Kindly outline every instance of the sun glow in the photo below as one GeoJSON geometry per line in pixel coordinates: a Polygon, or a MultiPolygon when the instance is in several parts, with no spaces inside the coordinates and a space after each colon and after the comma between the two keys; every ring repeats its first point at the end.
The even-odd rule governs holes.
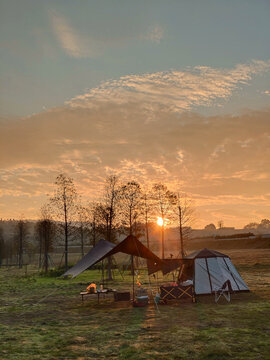
{"type": "Polygon", "coordinates": [[[157,223],[160,227],[161,226],[163,225],[163,221],[162,217],[157,217],[157,223]]]}

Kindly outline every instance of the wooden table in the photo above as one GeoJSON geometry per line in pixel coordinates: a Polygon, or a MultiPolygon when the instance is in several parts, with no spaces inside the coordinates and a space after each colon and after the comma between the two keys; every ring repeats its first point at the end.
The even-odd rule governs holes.
{"type": "Polygon", "coordinates": [[[100,296],[101,294],[105,295],[109,293],[113,293],[117,291],[115,290],[109,290],[105,289],[103,290],[97,290],[96,292],[92,293],[85,291],[80,292],[80,294],[82,298],[82,303],[84,300],[84,296],[91,295],[97,295],[98,299],[98,304],[100,300],[100,296]]]}

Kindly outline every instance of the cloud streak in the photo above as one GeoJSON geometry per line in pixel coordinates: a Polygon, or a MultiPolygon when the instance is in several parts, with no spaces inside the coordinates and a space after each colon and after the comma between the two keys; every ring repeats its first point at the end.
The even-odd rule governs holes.
{"type": "Polygon", "coordinates": [[[182,71],[174,70],[149,74],[124,76],[117,80],[112,80],[104,82],[99,87],[92,89],[87,93],[76,97],[67,102],[71,107],[95,108],[107,103],[111,103],[119,105],[124,105],[130,103],[139,103],[142,107],[149,112],[162,109],[180,113],[191,110],[193,107],[214,105],[215,101],[228,99],[234,90],[247,83],[254,76],[270,69],[270,61],[267,62],[255,60],[249,64],[240,64],[232,69],[217,69],[204,66],[199,66],[182,71]]]}
{"type": "Polygon", "coordinates": [[[147,41],[158,44],[160,43],[164,36],[164,30],[161,26],[157,25],[148,28],[145,33],[131,34],[127,35],[123,34],[117,36],[109,35],[105,39],[104,37],[98,38],[97,36],[85,35],[75,29],[75,27],[71,25],[69,20],[65,17],[55,12],[51,12],[50,17],[53,30],[58,41],[61,47],[70,57],[77,58],[91,58],[99,56],[105,52],[109,48],[126,46],[131,41],[147,41]]]}
{"type": "Polygon", "coordinates": [[[148,40],[154,43],[155,43],[159,44],[160,42],[164,37],[164,30],[160,25],[156,25],[156,26],[149,28],[146,34],[145,34],[140,37],[144,40],[148,40]]]}
{"type": "Polygon", "coordinates": [[[252,220],[258,221],[269,213],[270,159],[270,110],[260,111],[248,111],[238,116],[201,116],[172,105],[173,101],[168,98],[169,105],[163,98],[171,87],[176,101],[181,93],[181,101],[186,101],[187,108],[192,107],[199,102],[210,105],[215,99],[229,96],[235,88],[242,84],[246,84],[253,75],[266,70],[267,63],[255,62],[248,65],[240,65],[231,70],[203,69],[182,72],[176,76],[168,72],[166,84],[165,75],[134,76],[114,83],[109,81],[110,86],[100,87],[81,97],[70,101],[69,105],[47,111],[22,119],[0,120],[0,153],[6,155],[1,157],[0,172],[1,217],[17,217],[23,212],[27,217],[34,217],[33,207],[37,209],[46,199],[46,193],[51,192],[54,179],[59,172],[63,171],[73,177],[85,199],[97,198],[106,176],[112,173],[120,174],[124,180],[135,179],[146,185],[159,181],[164,181],[173,189],[180,187],[196,200],[199,210],[199,225],[219,220],[220,214],[230,212],[230,225],[239,226],[252,220]],[[125,97],[121,102],[114,98],[120,93],[125,97]],[[250,219],[250,208],[255,217],[250,219]],[[154,99],[151,104],[151,112],[149,98],[154,99]],[[212,85],[207,86],[212,77],[212,85]],[[242,223],[238,225],[238,219],[242,219],[242,223]],[[154,84],[150,84],[153,76],[154,84]],[[198,88],[196,93],[196,80],[198,88]]]}
{"type": "Polygon", "coordinates": [[[54,12],[51,16],[52,25],[57,38],[60,44],[63,49],[69,56],[77,58],[90,57],[94,57],[100,54],[102,47],[101,43],[89,37],[85,37],[77,31],[71,26],[66,18],[54,12]]]}

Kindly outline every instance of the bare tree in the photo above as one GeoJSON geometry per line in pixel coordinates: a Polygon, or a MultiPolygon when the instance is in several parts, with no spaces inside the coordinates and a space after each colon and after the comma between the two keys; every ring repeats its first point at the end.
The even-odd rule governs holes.
{"type": "Polygon", "coordinates": [[[116,241],[116,234],[119,228],[119,223],[114,220],[113,225],[111,232],[110,229],[110,216],[111,210],[109,206],[103,202],[96,202],[91,204],[91,229],[92,243],[94,247],[96,241],[100,238],[111,239],[111,243],[116,241]]]}
{"type": "Polygon", "coordinates": [[[10,260],[12,264],[13,257],[14,255],[17,256],[18,254],[18,239],[17,241],[16,237],[11,237],[7,240],[6,241],[6,236],[5,238],[1,240],[4,240],[4,246],[2,255],[2,259],[5,258],[6,265],[8,265],[10,260]]]}
{"type": "Polygon", "coordinates": [[[224,226],[224,221],[223,220],[219,220],[217,224],[219,229],[222,229],[224,226]]]}
{"type": "Polygon", "coordinates": [[[179,237],[179,246],[180,248],[179,253],[181,254],[182,258],[185,256],[184,243],[184,239],[185,241],[188,237],[190,233],[191,229],[191,225],[194,219],[194,208],[191,199],[187,198],[186,194],[180,194],[180,192],[179,192],[177,193],[176,194],[175,201],[173,201],[174,205],[174,210],[176,217],[178,225],[179,237]]]}
{"type": "Polygon", "coordinates": [[[212,223],[208,224],[204,227],[205,230],[210,231],[215,231],[216,230],[216,226],[212,223]]]}
{"type": "Polygon", "coordinates": [[[144,192],[142,196],[142,211],[144,215],[144,221],[145,235],[147,246],[150,250],[149,230],[150,220],[150,219],[153,209],[153,203],[151,198],[151,194],[149,194],[146,192],[144,192]]]}
{"type": "Polygon", "coordinates": [[[90,225],[89,214],[89,209],[80,204],[78,205],[77,206],[77,213],[78,231],[80,240],[81,252],[81,257],[85,256],[84,255],[84,251],[85,239],[90,235],[90,231],[89,229],[90,225]]]}
{"type": "Polygon", "coordinates": [[[53,248],[53,242],[55,235],[56,231],[56,227],[55,223],[52,219],[52,214],[51,209],[49,205],[43,205],[41,208],[41,218],[37,223],[35,229],[36,233],[38,234],[40,250],[40,255],[39,264],[41,268],[42,261],[41,256],[42,252],[44,253],[44,257],[43,266],[46,273],[48,272],[49,262],[49,253],[53,248]]]}
{"type": "Polygon", "coordinates": [[[4,237],[3,229],[4,228],[0,227],[0,267],[1,267],[3,259],[6,257],[6,253],[4,237]]]}
{"type": "Polygon", "coordinates": [[[76,208],[77,192],[72,178],[67,176],[63,174],[57,176],[55,183],[56,187],[54,196],[51,198],[51,202],[55,209],[57,213],[57,217],[60,221],[60,225],[64,223],[64,231],[65,253],[65,268],[67,272],[68,266],[68,248],[69,238],[71,234],[72,228],[72,222],[74,219],[76,208]]]}
{"type": "Polygon", "coordinates": [[[97,238],[98,232],[98,226],[97,220],[98,222],[97,216],[98,218],[97,209],[98,204],[95,202],[91,202],[93,203],[90,203],[88,210],[90,222],[90,235],[92,239],[91,243],[93,247],[96,245],[97,238]]]}
{"type": "MultiPolygon", "coordinates": [[[[136,181],[131,181],[121,186],[120,193],[120,203],[122,224],[127,231],[129,235],[135,235],[136,237],[140,237],[139,227],[138,221],[142,213],[142,194],[140,185],[136,181]]],[[[134,272],[134,267],[133,256],[131,256],[131,267],[132,275],[134,272]]],[[[135,258],[135,263],[138,263],[137,258],[135,258]]]]}
{"type": "Polygon", "coordinates": [[[141,188],[139,184],[135,181],[131,181],[126,184],[122,185],[120,191],[120,199],[122,223],[128,230],[129,235],[134,235],[135,229],[138,219],[142,212],[142,197],[141,188]]]}
{"type": "Polygon", "coordinates": [[[270,220],[268,219],[262,219],[260,224],[258,225],[258,229],[270,229],[270,220]]]}
{"type": "Polygon", "coordinates": [[[152,197],[155,203],[156,208],[162,220],[162,240],[161,238],[162,246],[162,259],[166,258],[165,257],[164,242],[164,233],[165,223],[166,217],[170,216],[172,212],[172,205],[175,204],[176,200],[176,194],[169,190],[166,185],[165,185],[161,183],[156,183],[153,187],[152,197]]]}
{"type": "MultiPolygon", "coordinates": [[[[104,195],[102,203],[102,208],[104,212],[104,215],[106,219],[107,235],[107,240],[112,242],[115,240],[116,232],[119,224],[117,224],[117,217],[118,213],[117,213],[119,201],[119,177],[115,175],[112,175],[107,178],[104,191],[104,195]]],[[[111,256],[108,259],[108,280],[112,280],[111,263],[111,256]]]]}
{"type": "Polygon", "coordinates": [[[107,239],[109,238],[109,224],[110,210],[107,206],[102,203],[96,203],[93,209],[94,228],[92,227],[93,231],[94,229],[95,231],[93,235],[96,242],[96,238],[98,235],[102,236],[107,239]]]}
{"type": "Polygon", "coordinates": [[[113,238],[112,234],[115,226],[115,222],[117,214],[117,207],[119,199],[119,180],[118,176],[114,175],[110,176],[106,179],[106,181],[104,199],[104,204],[107,209],[109,214],[108,223],[108,241],[112,241],[114,239],[113,238]]]}
{"type": "Polygon", "coordinates": [[[28,233],[28,229],[27,224],[25,221],[21,220],[19,220],[16,225],[15,234],[15,238],[17,245],[17,250],[18,262],[19,268],[22,268],[23,264],[23,253],[26,246],[26,241],[28,233]]]}

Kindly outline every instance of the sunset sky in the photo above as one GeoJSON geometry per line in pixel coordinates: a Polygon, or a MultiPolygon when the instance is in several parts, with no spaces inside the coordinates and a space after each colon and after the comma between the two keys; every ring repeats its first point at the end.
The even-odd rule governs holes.
{"type": "Polygon", "coordinates": [[[0,46],[1,50],[0,81],[0,218],[37,218],[40,207],[52,191],[55,178],[62,171],[73,178],[84,202],[98,198],[106,175],[119,174],[125,180],[135,179],[145,186],[161,180],[173,190],[180,189],[193,199],[196,206],[196,228],[223,219],[225,225],[239,228],[248,223],[270,217],[270,0],[190,0],[135,0],[0,0],[0,46]]]}

